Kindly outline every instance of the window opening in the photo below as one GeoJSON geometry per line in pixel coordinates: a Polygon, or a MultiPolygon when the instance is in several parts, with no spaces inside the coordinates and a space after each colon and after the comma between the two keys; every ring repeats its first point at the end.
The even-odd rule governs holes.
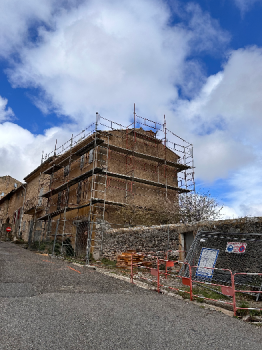
{"type": "Polygon", "coordinates": [[[80,161],[80,169],[83,169],[85,160],[85,154],[81,156],[80,161]]]}
{"type": "Polygon", "coordinates": [[[89,153],[89,164],[93,162],[94,154],[94,149],[92,149],[89,153]]]}
{"type": "Polygon", "coordinates": [[[69,173],[70,168],[69,163],[68,165],[64,167],[64,177],[67,177],[69,173]]]}

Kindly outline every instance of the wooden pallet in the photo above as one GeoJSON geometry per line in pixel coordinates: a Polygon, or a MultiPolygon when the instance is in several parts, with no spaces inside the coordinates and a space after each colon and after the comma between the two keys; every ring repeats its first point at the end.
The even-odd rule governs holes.
{"type": "Polygon", "coordinates": [[[144,259],[144,256],[140,254],[137,254],[135,250],[127,250],[127,251],[123,253],[117,257],[117,262],[116,266],[119,268],[122,268],[131,269],[131,265],[132,257],[133,255],[133,264],[142,263],[144,259]]]}

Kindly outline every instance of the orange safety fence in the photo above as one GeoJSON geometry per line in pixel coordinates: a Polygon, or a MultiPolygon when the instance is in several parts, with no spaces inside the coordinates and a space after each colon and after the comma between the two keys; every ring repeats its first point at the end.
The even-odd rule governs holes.
{"type": "MultiPolygon", "coordinates": [[[[160,294],[161,290],[161,286],[178,292],[189,294],[189,299],[191,300],[198,299],[207,300],[227,305],[232,306],[235,317],[237,314],[237,310],[253,310],[262,311],[262,308],[243,307],[237,306],[236,297],[236,293],[250,293],[253,295],[260,295],[262,292],[262,284],[259,290],[254,290],[236,289],[235,284],[236,276],[239,275],[262,276],[262,273],[234,273],[229,269],[209,267],[201,267],[201,269],[213,270],[208,274],[212,277],[210,279],[205,278],[201,279],[197,278],[197,274],[192,272],[194,269],[198,269],[199,266],[191,266],[188,262],[184,262],[179,260],[168,260],[168,253],[166,253],[166,258],[164,259],[154,255],[143,255],[151,260],[151,265],[146,266],[146,262],[136,263],[133,262],[133,254],[131,257],[130,282],[134,284],[134,279],[141,279],[156,284],[156,289],[160,294]],[[208,288],[219,294],[233,300],[225,300],[217,299],[201,295],[195,294],[194,290],[195,286],[199,287],[208,288]],[[223,284],[219,283],[211,282],[214,271],[226,274],[228,275],[228,281],[223,284]],[[182,265],[187,268],[187,274],[181,275],[168,270],[169,268],[173,268],[177,265],[180,271],[182,265]],[[180,286],[170,286],[167,282],[168,279],[178,279],[181,284],[180,286]],[[189,290],[180,289],[181,285],[188,286],[189,290]],[[215,287],[218,289],[211,289],[211,287],[215,287]]],[[[183,253],[183,251],[178,251],[176,252],[183,253]]]]}
{"type": "MultiPolygon", "coordinates": [[[[260,290],[256,291],[252,290],[245,290],[235,289],[234,287],[234,294],[237,293],[247,293],[256,294],[257,296],[261,295],[262,291],[261,290],[262,284],[260,287],[260,290]]],[[[236,304],[236,300],[235,302],[234,307],[234,314],[236,317],[237,310],[247,310],[262,311],[262,308],[243,307],[238,307],[236,304]]],[[[262,273],[236,273],[235,272],[234,277],[238,275],[249,276],[262,276],[262,273]]]]}

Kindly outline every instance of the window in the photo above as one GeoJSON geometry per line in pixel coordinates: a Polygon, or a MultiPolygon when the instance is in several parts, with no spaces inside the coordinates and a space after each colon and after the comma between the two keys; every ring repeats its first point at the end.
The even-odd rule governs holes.
{"type": "Polygon", "coordinates": [[[79,204],[81,200],[82,188],[82,182],[81,180],[78,184],[77,193],[77,204],[79,204]]]}
{"type": "Polygon", "coordinates": [[[94,154],[94,149],[92,149],[89,153],[89,164],[93,162],[94,154]]]}
{"type": "Polygon", "coordinates": [[[83,169],[85,160],[85,154],[81,156],[80,161],[80,169],[83,169]]]}
{"type": "Polygon", "coordinates": [[[68,165],[64,167],[64,177],[67,177],[69,173],[70,167],[69,165],[68,165]]]}

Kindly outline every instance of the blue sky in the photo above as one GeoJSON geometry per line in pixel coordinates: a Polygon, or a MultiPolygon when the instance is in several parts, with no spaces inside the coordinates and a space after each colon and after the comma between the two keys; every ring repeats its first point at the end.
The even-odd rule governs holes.
{"type": "Polygon", "coordinates": [[[131,117],[134,101],[140,114],[151,119],[162,121],[165,113],[169,129],[194,144],[197,189],[208,190],[225,206],[224,213],[227,217],[262,214],[262,193],[260,175],[262,168],[260,132],[262,103],[260,94],[262,82],[262,0],[206,0],[192,1],[142,0],[138,2],[114,0],[46,0],[38,3],[34,0],[1,0],[0,8],[0,176],[9,174],[20,180],[39,164],[43,149],[47,153],[53,148],[56,138],[60,144],[72,135],[94,121],[95,112],[99,111],[101,115],[125,123],[131,117]]]}

